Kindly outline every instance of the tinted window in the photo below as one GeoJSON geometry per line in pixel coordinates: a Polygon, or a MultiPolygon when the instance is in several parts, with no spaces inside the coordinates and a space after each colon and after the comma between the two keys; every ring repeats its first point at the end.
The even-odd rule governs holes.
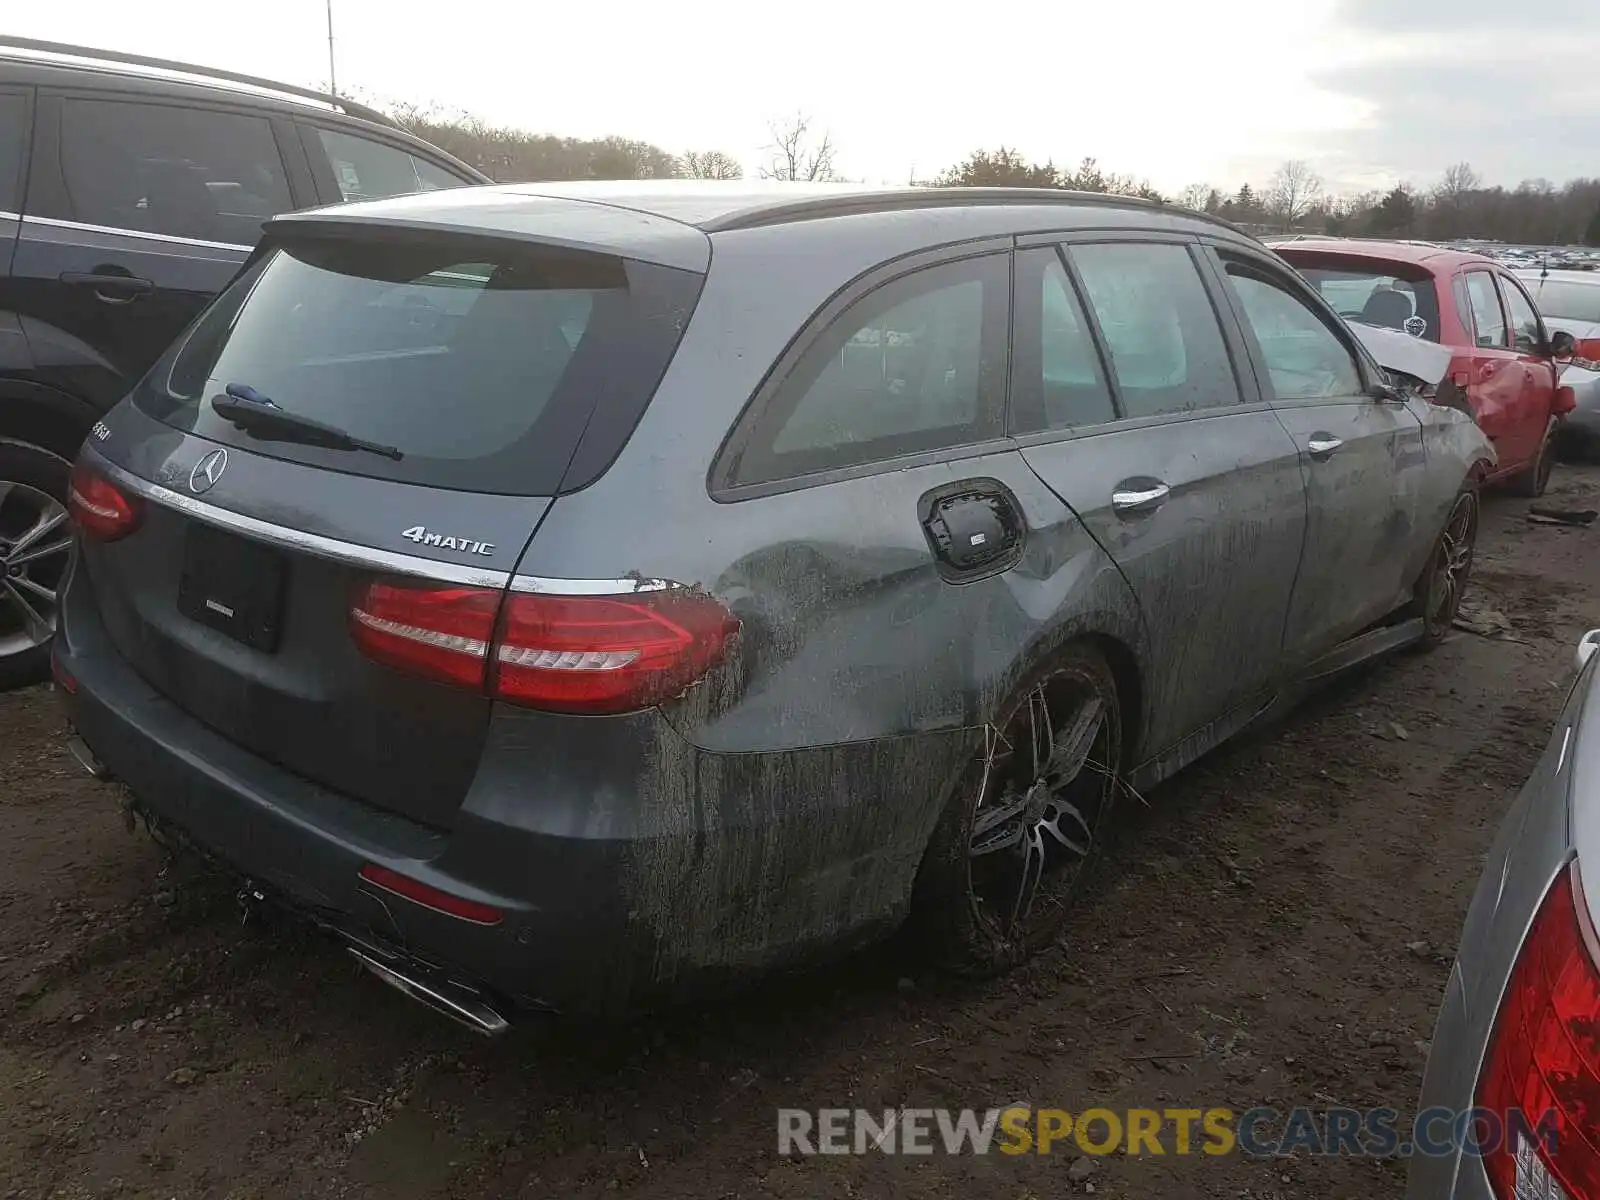
{"type": "Polygon", "coordinates": [[[700,275],[601,255],[449,239],[387,244],[348,237],[292,243],[272,253],[231,286],[140,391],[140,405],[173,425],[255,451],[342,470],[470,491],[546,494],[557,490],[580,437],[612,436],[585,428],[598,404],[632,413],[604,460],[619,450],[667,365],[698,295],[700,275]],[[216,416],[209,401],[231,384],[250,385],[285,409],[403,452],[401,460],[252,438],[216,416]]]}
{"type": "Polygon", "coordinates": [[[1480,347],[1504,347],[1508,345],[1506,325],[1492,276],[1485,271],[1473,271],[1464,275],[1471,317],[1475,331],[1475,344],[1480,347]]]}
{"type": "Polygon", "coordinates": [[[1240,264],[1228,262],[1225,269],[1242,307],[1246,321],[1257,339],[1277,400],[1311,399],[1361,395],[1361,378],[1354,357],[1318,314],[1299,297],[1266,276],[1240,264]]]}
{"type": "Polygon", "coordinates": [[[264,118],[174,106],[89,100],[67,100],[62,109],[61,160],[71,219],[102,226],[250,246],[259,239],[263,220],[292,206],[280,156],[270,126],[264,118]]]}
{"type": "Polygon", "coordinates": [[[1115,420],[1117,415],[1087,320],[1058,252],[1052,247],[1020,251],[1018,258],[1018,297],[1012,387],[1013,423],[1018,432],[1073,428],[1115,420]]]}
{"type": "Polygon", "coordinates": [[[1238,402],[1239,394],[1218,321],[1197,269],[1186,248],[1169,244],[1109,244],[1072,247],[1071,253],[1108,349],[1124,415],[1132,417],[1181,412],[1238,402]]]}
{"type": "Polygon", "coordinates": [[[330,162],[334,178],[345,201],[368,200],[461,186],[463,182],[434,165],[390,145],[347,133],[318,127],[317,134],[330,162]]]}
{"type": "Polygon", "coordinates": [[[0,211],[16,213],[21,211],[21,184],[24,166],[23,157],[27,131],[27,109],[24,96],[0,94],[0,211]]]}
{"type": "Polygon", "coordinates": [[[1501,288],[1509,313],[1514,346],[1518,351],[1529,354],[1537,353],[1544,339],[1536,310],[1519,287],[1509,279],[1501,279],[1501,288]]]}
{"type": "Polygon", "coordinates": [[[882,285],[848,308],[811,344],[775,392],[732,472],[733,483],[759,482],[884,460],[917,452],[977,442],[998,436],[1005,384],[1005,334],[1009,273],[1006,256],[996,255],[933,266],[882,285]]]}

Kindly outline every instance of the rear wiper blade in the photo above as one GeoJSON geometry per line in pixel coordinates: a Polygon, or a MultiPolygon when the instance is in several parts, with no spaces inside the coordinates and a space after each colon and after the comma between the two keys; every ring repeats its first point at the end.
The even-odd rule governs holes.
{"type": "Polygon", "coordinates": [[[366,451],[399,461],[404,453],[396,447],[380,444],[357,437],[333,425],[287,411],[266,396],[246,385],[229,383],[224,394],[213,397],[210,405],[216,413],[237,427],[256,436],[272,440],[284,440],[336,450],[366,451]]]}

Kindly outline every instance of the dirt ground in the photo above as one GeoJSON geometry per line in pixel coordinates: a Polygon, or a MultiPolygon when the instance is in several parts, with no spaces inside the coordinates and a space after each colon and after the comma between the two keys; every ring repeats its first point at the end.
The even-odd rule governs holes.
{"type": "MultiPolygon", "coordinates": [[[[62,749],[60,720],[47,688],[0,698],[0,1198],[269,1196],[514,1197],[641,1195],[675,1197],[1040,1197],[1386,1197],[1402,1193],[1403,1165],[1369,1160],[1113,1156],[1074,1168],[1072,1157],[778,1158],[776,1108],[1033,1105],[1068,1107],[1390,1105],[1409,1115],[1462,913],[1498,820],[1541,749],[1564,694],[1572,649],[1582,629],[1600,624],[1600,530],[1530,524],[1523,500],[1489,498],[1471,599],[1486,635],[1460,631],[1433,655],[1401,655],[1336,684],[1274,728],[1244,737],[1124,812],[1095,894],[1071,922],[1064,947],[1001,982],[971,985],[924,974],[882,952],[714,1005],[617,1026],[541,1020],[489,1043],[412,1006],[357,970],[337,948],[282,922],[242,924],[228,888],[210,876],[164,871],[161,851],[123,828],[113,790],[85,778],[62,749]]],[[[1559,469],[1550,500],[1600,501],[1600,467],[1559,469]]]]}

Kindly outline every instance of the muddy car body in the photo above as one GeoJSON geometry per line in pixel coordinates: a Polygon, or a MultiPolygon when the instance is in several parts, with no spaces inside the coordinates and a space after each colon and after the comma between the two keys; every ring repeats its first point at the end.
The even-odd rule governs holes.
{"type": "Polygon", "coordinates": [[[73,504],[83,531],[55,663],[86,762],[126,782],[137,806],[348,938],[409,988],[570,1008],[619,1006],[877,936],[914,915],[946,958],[977,970],[1007,966],[1048,937],[1121,779],[1147,788],[1292,694],[1301,681],[1384,649],[1441,635],[1470,562],[1477,484],[1494,455],[1469,418],[1394,387],[1338,317],[1274,256],[1228,226],[1143,203],[1050,192],[600,186],[477,189],[279,219],[243,276],[86,445],[73,504]]]}

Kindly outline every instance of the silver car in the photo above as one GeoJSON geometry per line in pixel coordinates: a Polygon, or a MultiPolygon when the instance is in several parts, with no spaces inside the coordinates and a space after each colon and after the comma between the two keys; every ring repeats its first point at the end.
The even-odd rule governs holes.
{"type": "Polygon", "coordinates": [[[1471,1123],[1480,1141],[1445,1155],[1412,1157],[1407,1196],[1414,1200],[1587,1200],[1600,1194],[1600,943],[1594,930],[1600,913],[1600,885],[1594,864],[1600,861],[1600,702],[1597,628],[1584,635],[1577,652],[1579,674],[1545,751],[1501,827],[1472,900],[1438,1017],[1418,1108],[1441,1129],[1471,1123]],[[1586,895],[1585,868],[1596,897],[1586,895]]]}

